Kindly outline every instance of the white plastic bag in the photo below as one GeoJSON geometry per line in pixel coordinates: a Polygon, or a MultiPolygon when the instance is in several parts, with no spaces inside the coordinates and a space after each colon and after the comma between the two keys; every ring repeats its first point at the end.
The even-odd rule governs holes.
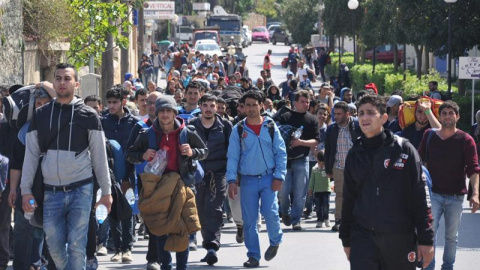
{"type": "Polygon", "coordinates": [[[160,176],[162,175],[167,165],[167,150],[169,149],[161,149],[156,152],[156,153],[154,158],[146,164],[144,171],[147,173],[151,173],[160,176]]]}

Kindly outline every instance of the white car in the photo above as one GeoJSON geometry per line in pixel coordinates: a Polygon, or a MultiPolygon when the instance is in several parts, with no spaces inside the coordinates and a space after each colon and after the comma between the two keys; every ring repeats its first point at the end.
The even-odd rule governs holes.
{"type": "Polygon", "coordinates": [[[252,32],[247,25],[244,25],[242,29],[243,32],[247,39],[246,42],[249,45],[253,44],[252,43],[252,32]]]}
{"type": "Polygon", "coordinates": [[[217,56],[222,56],[222,52],[220,47],[215,40],[206,39],[204,40],[198,40],[195,45],[194,49],[195,51],[199,51],[205,55],[209,55],[212,56],[217,53],[217,56]]]}

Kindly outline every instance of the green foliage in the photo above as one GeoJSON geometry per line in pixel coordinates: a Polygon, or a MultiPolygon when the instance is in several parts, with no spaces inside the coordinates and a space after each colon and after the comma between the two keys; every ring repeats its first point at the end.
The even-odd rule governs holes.
{"type": "MultiPolygon", "coordinates": [[[[472,100],[470,95],[463,96],[457,95],[459,94],[454,93],[452,99],[459,105],[460,109],[460,118],[457,124],[457,128],[458,128],[468,133],[470,132],[471,128],[471,110],[472,100]]],[[[479,109],[480,111],[480,96],[476,95],[474,98],[474,113],[476,113],[479,109]]]]}
{"type": "MultiPolygon", "coordinates": [[[[331,60],[331,64],[326,66],[325,72],[326,72],[329,76],[338,75],[339,69],[339,57],[338,53],[330,53],[331,60]]],[[[348,66],[350,70],[354,65],[353,66],[354,61],[352,53],[346,53],[341,55],[341,62],[347,64],[347,66],[348,66]]]]}
{"type": "Polygon", "coordinates": [[[318,17],[318,0],[291,0],[284,3],[282,7],[282,13],[281,15],[286,25],[287,29],[291,32],[294,42],[304,45],[310,42],[310,37],[314,32],[314,24],[316,20],[314,18],[318,17]]]}
{"type": "Polygon", "coordinates": [[[275,7],[275,0],[260,0],[258,1],[255,9],[257,13],[264,15],[267,17],[277,18],[277,11],[275,7]]]}
{"type": "Polygon", "coordinates": [[[69,0],[69,11],[75,18],[78,23],[75,26],[74,34],[71,38],[70,43],[70,50],[68,55],[71,62],[78,67],[86,65],[90,57],[94,56],[98,64],[102,53],[113,48],[107,48],[106,36],[108,32],[113,35],[114,44],[123,48],[128,47],[128,38],[120,34],[119,27],[123,29],[128,29],[131,25],[128,19],[128,8],[126,4],[119,0],[113,0],[109,3],[98,0],[93,1],[73,0],[69,0]]]}

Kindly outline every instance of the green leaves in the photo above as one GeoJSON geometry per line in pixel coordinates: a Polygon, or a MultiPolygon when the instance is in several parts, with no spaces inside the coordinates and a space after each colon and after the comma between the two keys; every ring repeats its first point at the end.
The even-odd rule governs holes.
{"type": "Polygon", "coordinates": [[[291,0],[284,3],[281,16],[287,28],[291,33],[294,42],[300,44],[305,45],[310,42],[310,37],[314,32],[314,25],[318,20],[318,13],[316,12],[317,8],[318,0],[291,0]]]}

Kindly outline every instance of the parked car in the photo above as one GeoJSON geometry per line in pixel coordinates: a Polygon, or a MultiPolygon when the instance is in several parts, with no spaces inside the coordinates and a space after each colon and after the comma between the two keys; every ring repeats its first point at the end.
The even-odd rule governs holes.
{"type": "Polygon", "coordinates": [[[215,53],[218,57],[223,55],[220,47],[215,40],[208,39],[204,39],[202,40],[198,40],[195,45],[194,51],[199,51],[205,55],[207,55],[213,56],[215,53]]]}
{"type": "Polygon", "coordinates": [[[270,42],[270,40],[268,32],[266,27],[262,26],[257,26],[253,28],[252,33],[252,41],[262,41],[268,43],[270,42]]]}
{"type": "Polygon", "coordinates": [[[274,30],[274,32],[272,36],[272,44],[275,45],[276,45],[277,42],[282,42],[286,45],[292,44],[293,42],[291,35],[282,25],[274,30]]]}
{"type": "MultiPolygon", "coordinates": [[[[390,44],[386,44],[388,45],[383,45],[376,47],[375,46],[376,56],[376,60],[377,62],[388,63],[393,63],[394,61],[394,45],[390,44]]],[[[403,57],[404,49],[403,45],[397,45],[398,47],[398,64],[402,63],[403,57]]],[[[367,59],[372,60],[373,58],[373,49],[372,49],[365,52],[365,59],[367,59]]]]}
{"type": "Polygon", "coordinates": [[[243,32],[247,40],[248,45],[251,45],[252,43],[252,32],[247,25],[244,25],[242,29],[243,32]]]}
{"type": "Polygon", "coordinates": [[[282,25],[280,24],[270,24],[272,25],[268,26],[269,38],[272,39],[273,34],[275,30],[279,28],[282,25]]]}

